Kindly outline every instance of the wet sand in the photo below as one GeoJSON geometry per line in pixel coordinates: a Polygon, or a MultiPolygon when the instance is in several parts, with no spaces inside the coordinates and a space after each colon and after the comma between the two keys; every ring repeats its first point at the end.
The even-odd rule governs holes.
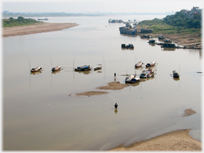
{"type": "Polygon", "coordinates": [[[8,27],[3,27],[2,32],[2,36],[5,37],[13,36],[24,35],[39,33],[54,31],[57,31],[73,27],[79,25],[75,23],[40,23],[38,24],[30,25],[26,26],[22,26],[8,27]]]}
{"type": "Polygon", "coordinates": [[[131,145],[132,146],[125,147],[122,145],[108,151],[201,151],[202,147],[200,146],[202,146],[201,142],[194,139],[188,134],[191,131],[189,130],[177,130],[179,131],[175,131],[168,133],[164,134],[148,140],[140,142],[137,142],[131,145]]]}
{"type": "MultiPolygon", "coordinates": [[[[128,86],[126,84],[122,84],[119,82],[110,82],[105,86],[97,87],[97,89],[104,90],[120,90],[128,86]]],[[[106,94],[109,92],[103,91],[86,91],[88,92],[77,93],[74,95],[79,96],[88,96],[101,95],[106,94]]]]}

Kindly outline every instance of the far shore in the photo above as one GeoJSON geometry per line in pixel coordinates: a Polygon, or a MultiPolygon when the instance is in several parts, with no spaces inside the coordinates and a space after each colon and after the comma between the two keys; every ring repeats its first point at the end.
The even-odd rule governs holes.
{"type": "Polygon", "coordinates": [[[164,134],[153,138],[145,141],[137,142],[129,146],[125,147],[122,145],[108,151],[145,151],[201,151],[202,149],[202,145],[200,141],[193,139],[188,133],[191,131],[189,130],[177,130],[179,131],[175,131],[164,134]]]}
{"type": "Polygon", "coordinates": [[[38,24],[29,25],[23,26],[7,27],[3,27],[2,30],[2,36],[5,37],[13,36],[24,35],[40,33],[46,32],[57,31],[73,27],[79,25],[75,23],[40,23],[38,24]]]}

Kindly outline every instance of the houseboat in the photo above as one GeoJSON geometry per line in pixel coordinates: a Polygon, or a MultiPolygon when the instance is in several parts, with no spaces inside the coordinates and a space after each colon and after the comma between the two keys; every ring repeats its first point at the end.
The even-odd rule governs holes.
{"type": "Polygon", "coordinates": [[[173,72],[173,77],[175,78],[179,78],[180,76],[181,75],[177,72],[176,71],[175,69],[173,72]]]}
{"type": "Polygon", "coordinates": [[[134,49],[134,48],[133,44],[127,44],[129,45],[124,44],[121,44],[121,48],[126,49],[124,48],[130,49],[134,49]]]}
{"type": "Polygon", "coordinates": [[[174,44],[164,44],[160,47],[163,48],[179,48],[174,44]]]}
{"type": "Polygon", "coordinates": [[[76,71],[87,71],[91,70],[91,69],[90,65],[83,65],[85,66],[80,66],[74,69],[76,71]]]}
{"type": "Polygon", "coordinates": [[[42,71],[42,67],[38,66],[36,67],[31,69],[31,74],[33,72],[37,72],[42,71]]]}
{"type": "Polygon", "coordinates": [[[146,64],[146,68],[147,67],[155,66],[156,64],[156,62],[154,61],[151,62],[146,64]]]}
{"type": "Polygon", "coordinates": [[[135,83],[140,81],[140,78],[136,78],[136,76],[134,75],[129,75],[127,78],[126,76],[125,83],[135,83]]]}
{"type": "Polygon", "coordinates": [[[143,62],[141,61],[139,61],[139,62],[135,64],[135,68],[143,67],[142,66],[143,62]]]}
{"type": "Polygon", "coordinates": [[[151,41],[150,39],[148,43],[154,44],[155,42],[155,40],[151,39],[151,41]]]}
{"type": "Polygon", "coordinates": [[[58,65],[58,66],[52,68],[52,72],[56,71],[60,71],[61,70],[61,66],[58,65]]]}

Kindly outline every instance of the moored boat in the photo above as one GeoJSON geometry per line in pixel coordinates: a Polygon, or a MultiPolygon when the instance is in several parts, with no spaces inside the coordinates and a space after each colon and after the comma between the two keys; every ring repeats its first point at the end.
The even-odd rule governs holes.
{"type": "Polygon", "coordinates": [[[171,43],[173,42],[169,39],[164,39],[164,42],[167,43],[171,43]]]}
{"type": "Polygon", "coordinates": [[[146,64],[146,68],[147,67],[155,66],[156,64],[156,62],[154,61],[151,62],[146,64]]]}
{"type": "Polygon", "coordinates": [[[175,69],[173,72],[173,77],[175,78],[179,78],[180,76],[180,75],[175,69]]]}
{"type": "Polygon", "coordinates": [[[150,39],[148,43],[152,43],[152,44],[156,42],[154,41],[156,40],[152,39],[151,40],[150,39]]]}
{"type": "Polygon", "coordinates": [[[121,44],[121,48],[134,49],[134,48],[133,44],[127,44],[129,45],[123,44],[121,44]]]}
{"type": "Polygon", "coordinates": [[[162,35],[158,36],[158,39],[164,39],[164,37],[165,36],[162,35]]]}
{"type": "Polygon", "coordinates": [[[31,69],[31,74],[33,72],[37,72],[42,71],[42,67],[38,66],[36,67],[31,69]]]}
{"type": "Polygon", "coordinates": [[[102,65],[101,64],[97,64],[100,65],[96,67],[95,66],[94,71],[96,70],[98,70],[102,69],[102,65]]]}
{"type": "Polygon", "coordinates": [[[143,70],[140,76],[140,78],[149,78],[154,76],[154,72],[153,74],[150,70],[143,70]]]}
{"type": "Polygon", "coordinates": [[[140,78],[136,78],[136,76],[134,75],[128,75],[130,76],[126,77],[125,82],[128,83],[135,83],[140,81],[140,78]]]}
{"type": "Polygon", "coordinates": [[[141,61],[139,61],[139,62],[135,64],[135,68],[143,67],[142,66],[143,62],[141,61]]]}
{"type": "Polygon", "coordinates": [[[91,70],[90,65],[83,65],[85,66],[80,66],[76,68],[75,67],[75,71],[87,71],[91,70]]]}
{"type": "Polygon", "coordinates": [[[60,71],[61,70],[61,66],[58,65],[58,66],[52,68],[52,72],[55,71],[60,71]]]}

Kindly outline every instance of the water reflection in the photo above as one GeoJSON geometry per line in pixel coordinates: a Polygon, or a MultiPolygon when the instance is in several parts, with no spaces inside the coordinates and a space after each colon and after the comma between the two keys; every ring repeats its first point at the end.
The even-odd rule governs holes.
{"type": "Polygon", "coordinates": [[[115,114],[119,113],[118,112],[117,108],[114,109],[115,114]]]}
{"type": "Polygon", "coordinates": [[[56,74],[61,72],[61,70],[57,71],[52,71],[52,74],[56,74]]]}
{"type": "Polygon", "coordinates": [[[30,72],[30,74],[35,75],[43,73],[41,72],[43,71],[38,71],[36,72],[30,72]]]}
{"type": "Polygon", "coordinates": [[[181,79],[179,78],[175,78],[173,77],[174,82],[175,81],[179,81],[181,79]]]}
{"type": "Polygon", "coordinates": [[[149,43],[150,46],[155,46],[155,43],[149,43]]]}
{"type": "Polygon", "coordinates": [[[131,86],[135,87],[140,85],[140,82],[135,82],[137,83],[125,83],[128,84],[130,86],[131,86]]]}
{"type": "Polygon", "coordinates": [[[89,71],[74,71],[77,73],[82,73],[87,75],[90,74],[91,70],[87,70],[89,71]]]}
{"type": "Polygon", "coordinates": [[[161,48],[162,51],[175,51],[177,49],[175,48],[161,48]]]}

